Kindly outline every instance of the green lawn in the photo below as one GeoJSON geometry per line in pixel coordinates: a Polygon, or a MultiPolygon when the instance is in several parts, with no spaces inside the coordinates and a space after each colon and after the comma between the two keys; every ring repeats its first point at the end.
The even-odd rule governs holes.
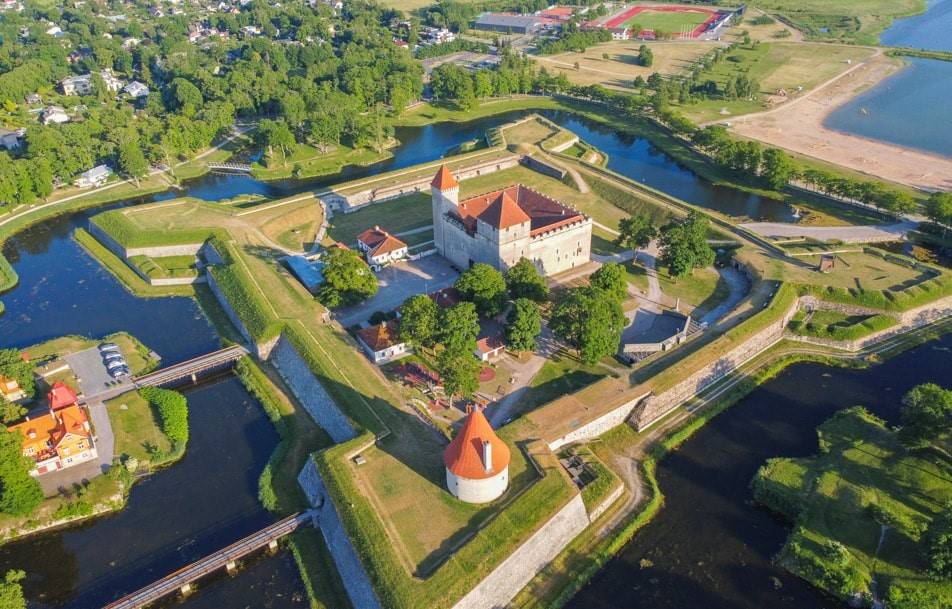
{"type": "Polygon", "coordinates": [[[539,372],[530,383],[514,414],[517,416],[535,409],[564,395],[573,393],[608,375],[609,371],[600,364],[592,366],[583,363],[574,354],[564,351],[560,351],[547,360],[539,372]]]}
{"type": "Polygon", "coordinates": [[[157,454],[166,454],[172,449],[171,443],[162,431],[156,409],[136,392],[132,391],[107,401],[106,406],[115,437],[115,454],[121,457],[126,456],[136,457],[142,466],[150,463],[157,454]]]}
{"type": "Polygon", "coordinates": [[[892,609],[919,609],[950,606],[952,602],[952,581],[936,582],[923,577],[926,569],[921,552],[921,532],[947,501],[952,501],[952,460],[930,450],[911,452],[902,447],[895,432],[860,408],[851,408],[835,415],[817,429],[824,450],[814,457],[795,459],[771,459],[759,471],[753,482],[755,499],[798,523],[777,558],[780,565],[841,599],[856,591],[867,592],[875,577],[880,595],[896,600],[898,591],[920,591],[935,595],[932,601],[891,602],[892,609]],[[836,560],[825,546],[831,539],[845,546],[846,553],[836,560]]]}
{"type": "Polygon", "coordinates": [[[707,21],[712,15],[708,12],[668,12],[647,10],[639,13],[625,23],[625,27],[629,27],[635,32],[647,29],[678,34],[685,28],[693,29],[707,21]]]}
{"type": "Polygon", "coordinates": [[[432,225],[432,213],[431,198],[428,193],[415,193],[392,201],[371,205],[352,213],[335,215],[331,220],[327,236],[330,240],[352,245],[356,242],[356,236],[364,230],[377,226],[392,233],[397,233],[432,225]]]}
{"type": "Polygon", "coordinates": [[[797,28],[803,30],[809,37],[817,39],[853,41],[863,44],[874,44],[878,42],[879,34],[891,24],[894,18],[923,12],[927,6],[925,0],[757,0],[754,5],[780,14],[792,21],[797,28]]]}
{"type": "Polygon", "coordinates": [[[278,158],[266,166],[260,162],[252,165],[252,175],[257,178],[267,180],[294,177],[311,177],[336,173],[347,165],[369,165],[389,158],[393,155],[388,151],[379,152],[364,148],[353,149],[344,145],[338,145],[336,149],[323,153],[313,146],[301,143],[296,145],[291,154],[285,159],[278,158]]]}
{"type": "Polygon", "coordinates": [[[154,258],[146,256],[131,256],[128,261],[150,278],[179,278],[194,277],[198,275],[195,256],[189,255],[185,256],[174,256],[154,258]]]}

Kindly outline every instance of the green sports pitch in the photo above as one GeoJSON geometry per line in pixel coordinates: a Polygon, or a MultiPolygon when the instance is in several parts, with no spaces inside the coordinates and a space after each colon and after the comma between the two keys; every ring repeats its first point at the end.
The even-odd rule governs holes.
{"type": "Polygon", "coordinates": [[[713,14],[705,11],[688,11],[670,12],[654,11],[649,9],[640,12],[625,22],[625,26],[635,31],[648,30],[668,32],[677,34],[683,31],[692,31],[697,27],[709,20],[713,14]]]}

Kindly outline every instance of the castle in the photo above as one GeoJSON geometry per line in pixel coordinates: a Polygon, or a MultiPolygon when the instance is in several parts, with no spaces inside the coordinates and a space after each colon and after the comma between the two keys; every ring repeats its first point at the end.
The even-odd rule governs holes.
{"type": "Polygon", "coordinates": [[[477,263],[487,263],[504,272],[523,258],[532,261],[543,275],[553,275],[588,262],[590,257],[592,221],[587,216],[521,184],[459,201],[459,183],[446,167],[442,165],[431,183],[434,240],[437,251],[459,269],[466,269],[477,263]]]}

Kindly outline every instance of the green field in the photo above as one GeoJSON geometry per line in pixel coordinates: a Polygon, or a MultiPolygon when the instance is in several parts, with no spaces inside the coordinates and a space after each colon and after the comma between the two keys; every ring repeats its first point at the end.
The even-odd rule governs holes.
{"type": "Polygon", "coordinates": [[[650,30],[678,34],[684,30],[691,30],[704,23],[711,17],[711,13],[705,12],[673,12],[648,10],[639,13],[625,23],[625,27],[631,28],[633,32],[639,32],[646,29],[650,30]]]}
{"type": "Polygon", "coordinates": [[[172,445],[161,429],[158,414],[154,406],[140,396],[137,392],[133,391],[114,398],[105,403],[115,438],[115,452],[121,457],[129,456],[137,459],[141,467],[146,466],[158,456],[166,454],[172,449],[172,445]]]}
{"type": "Polygon", "coordinates": [[[952,581],[933,581],[923,576],[926,568],[921,551],[922,532],[952,496],[952,461],[931,450],[907,451],[898,441],[897,434],[862,408],[851,408],[837,414],[817,428],[823,450],[816,456],[802,459],[772,458],[758,472],[752,485],[755,499],[797,523],[776,559],[781,566],[840,598],[869,591],[875,579],[879,597],[890,599],[893,609],[918,609],[948,607],[952,601],[952,581]],[[909,598],[914,591],[932,597],[920,596],[917,601],[909,598]],[[842,545],[831,548],[831,541],[842,545]]]}
{"type": "Polygon", "coordinates": [[[877,44],[880,33],[890,25],[895,18],[924,12],[926,5],[926,0],[758,0],[753,4],[787,20],[811,38],[831,40],[842,40],[865,44],[877,44]]]}

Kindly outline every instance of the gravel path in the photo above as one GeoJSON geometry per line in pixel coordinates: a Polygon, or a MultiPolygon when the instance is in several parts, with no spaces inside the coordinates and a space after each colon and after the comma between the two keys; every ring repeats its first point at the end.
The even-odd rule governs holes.
{"type": "Polygon", "coordinates": [[[916,228],[918,223],[907,221],[889,225],[867,226],[846,226],[824,227],[784,223],[758,222],[741,224],[740,226],[766,237],[787,237],[791,238],[806,237],[824,241],[837,240],[847,243],[866,243],[896,241],[905,238],[908,233],[916,228]]]}

